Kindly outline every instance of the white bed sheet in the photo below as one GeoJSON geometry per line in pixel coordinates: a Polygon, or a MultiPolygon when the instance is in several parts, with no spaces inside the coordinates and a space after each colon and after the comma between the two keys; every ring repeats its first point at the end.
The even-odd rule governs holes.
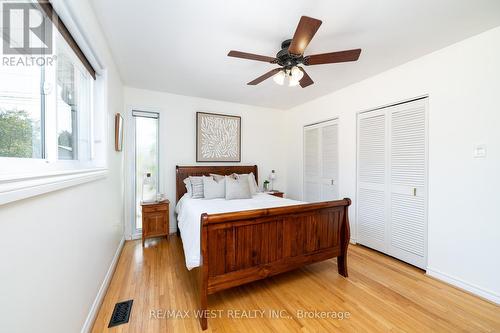
{"type": "Polygon", "coordinates": [[[177,214],[178,228],[180,228],[186,263],[186,267],[190,270],[200,265],[200,217],[202,213],[206,213],[210,214],[231,212],[256,209],[278,207],[302,204],[305,202],[282,198],[263,193],[257,193],[250,199],[227,200],[223,199],[196,199],[190,198],[186,193],[179,201],[175,209],[177,214]]]}

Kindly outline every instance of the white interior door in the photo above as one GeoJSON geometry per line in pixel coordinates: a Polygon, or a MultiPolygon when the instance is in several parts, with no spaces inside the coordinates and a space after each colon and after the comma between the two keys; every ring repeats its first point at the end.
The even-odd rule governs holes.
{"type": "Polygon", "coordinates": [[[338,199],[338,124],[336,123],[329,123],[322,127],[321,128],[321,150],[320,154],[321,164],[321,201],[326,201],[338,199]]]}
{"type": "Polygon", "coordinates": [[[400,259],[421,268],[425,268],[427,260],[427,148],[426,106],[427,99],[418,100],[365,113],[358,115],[358,172],[357,207],[358,239],[360,243],[400,259]]]}
{"type": "Polygon", "coordinates": [[[358,173],[357,208],[358,206],[357,219],[358,242],[380,251],[385,252],[386,246],[386,222],[387,218],[386,199],[387,195],[386,182],[387,175],[386,148],[386,115],[384,111],[374,111],[359,115],[358,122],[358,173]]]}
{"type": "Polygon", "coordinates": [[[320,129],[316,127],[314,128],[305,128],[304,131],[304,200],[308,202],[313,202],[320,201],[321,196],[320,193],[320,185],[319,181],[320,175],[320,156],[319,149],[320,129]]]}
{"type": "Polygon", "coordinates": [[[426,264],[427,244],[426,183],[426,122],[425,101],[421,100],[399,105],[391,109],[390,120],[391,120],[390,145],[390,222],[388,226],[388,253],[394,256],[421,268],[425,268],[426,264]]]}
{"type": "Polygon", "coordinates": [[[326,122],[304,127],[304,200],[308,202],[316,202],[321,201],[334,200],[338,198],[338,125],[336,120],[326,122]]]}

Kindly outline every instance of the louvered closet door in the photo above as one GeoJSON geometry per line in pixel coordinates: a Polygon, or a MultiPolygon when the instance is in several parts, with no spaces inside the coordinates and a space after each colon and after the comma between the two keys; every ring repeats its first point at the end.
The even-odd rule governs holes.
{"type": "Polygon", "coordinates": [[[304,131],[304,201],[311,202],[320,201],[321,196],[319,179],[320,177],[320,128],[305,128],[304,131]]]}
{"type": "Polygon", "coordinates": [[[308,202],[317,202],[338,199],[338,124],[336,120],[330,121],[304,127],[304,200],[308,202]]]}
{"type": "Polygon", "coordinates": [[[388,226],[388,253],[394,256],[421,268],[426,268],[427,238],[426,199],[426,123],[425,100],[421,100],[413,102],[402,104],[391,109],[390,120],[390,222],[388,226]]]}
{"type": "Polygon", "coordinates": [[[358,115],[358,169],[357,214],[358,242],[424,269],[427,261],[427,180],[426,167],[427,152],[426,115],[426,99],[422,99],[358,115]]]}
{"type": "Polygon", "coordinates": [[[363,114],[360,114],[358,118],[358,165],[357,220],[358,242],[362,244],[383,252],[386,250],[386,199],[387,195],[386,186],[386,117],[385,112],[375,111],[363,114]]]}
{"type": "Polygon", "coordinates": [[[326,201],[338,199],[338,181],[337,177],[338,173],[338,123],[332,123],[321,128],[321,181],[321,201],[326,201]]]}

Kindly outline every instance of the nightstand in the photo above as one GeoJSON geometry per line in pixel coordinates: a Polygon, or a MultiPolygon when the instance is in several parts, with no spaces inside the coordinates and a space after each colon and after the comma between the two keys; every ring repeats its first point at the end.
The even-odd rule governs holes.
{"type": "Polygon", "coordinates": [[[284,197],[284,193],[280,191],[274,190],[275,191],[264,192],[266,193],[274,196],[283,198],[284,197]]]}
{"type": "Polygon", "coordinates": [[[169,232],[169,200],[161,200],[163,201],[148,203],[141,203],[142,211],[142,243],[144,247],[145,239],[155,237],[168,236],[169,232]]]}

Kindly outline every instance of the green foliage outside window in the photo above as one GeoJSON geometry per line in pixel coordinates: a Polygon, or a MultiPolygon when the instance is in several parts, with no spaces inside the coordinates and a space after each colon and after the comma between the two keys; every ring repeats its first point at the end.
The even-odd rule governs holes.
{"type": "Polygon", "coordinates": [[[29,114],[23,110],[10,110],[0,109],[0,157],[12,157],[29,158],[33,157],[33,151],[34,141],[33,143],[34,133],[33,122],[29,114]]]}

